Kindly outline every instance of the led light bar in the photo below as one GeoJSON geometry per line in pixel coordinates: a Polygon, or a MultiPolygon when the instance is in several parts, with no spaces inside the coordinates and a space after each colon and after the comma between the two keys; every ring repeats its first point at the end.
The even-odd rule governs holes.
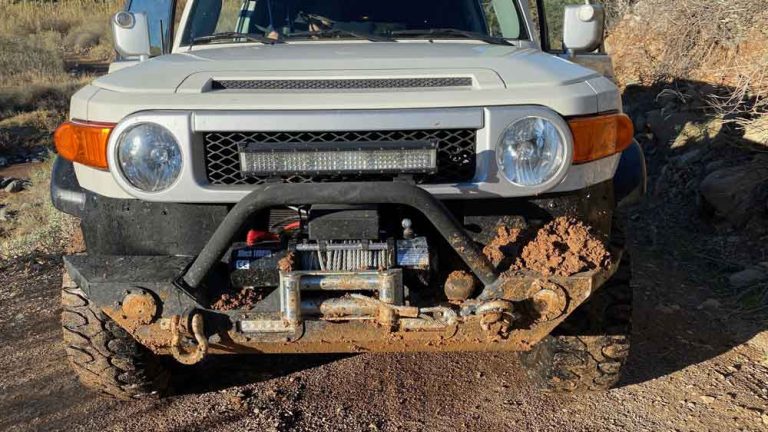
{"type": "Polygon", "coordinates": [[[297,173],[317,174],[364,173],[431,173],[437,170],[437,157],[436,142],[424,141],[405,141],[390,142],[296,143],[259,143],[255,142],[239,144],[241,172],[245,175],[265,176],[297,173]]]}

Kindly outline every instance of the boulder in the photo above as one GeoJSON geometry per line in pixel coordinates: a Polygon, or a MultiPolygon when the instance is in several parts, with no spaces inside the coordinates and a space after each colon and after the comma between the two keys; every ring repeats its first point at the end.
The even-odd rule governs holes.
{"type": "Polygon", "coordinates": [[[9,193],[16,193],[21,191],[24,189],[24,185],[23,181],[19,180],[11,180],[4,188],[4,190],[9,193]]]}
{"type": "Polygon", "coordinates": [[[684,128],[688,122],[700,120],[695,114],[687,112],[676,112],[668,113],[662,110],[653,110],[645,114],[647,125],[650,130],[656,137],[660,144],[667,144],[673,142],[684,128]]]}
{"type": "Polygon", "coordinates": [[[763,212],[765,207],[763,204],[768,186],[768,163],[757,160],[743,165],[719,169],[707,175],[699,186],[699,191],[703,199],[714,211],[718,216],[722,217],[737,226],[742,226],[758,212],[763,212]]]}
{"type": "Polygon", "coordinates": [[[729,276],[729,283],[731,287],[737,289],[746,288],[765,281],[768,280],[768,268],[764,265],[759,265],[757,266],[748,268],[739,272],[733,274],[729,276]]]}
{"type": "Polygon", "coordinates": [[[768,145],[768,116],[765,115],[743,125],[744,131],[743,138],[754,143],[764,145],[768,145]]]}
{"type": "Polygon", "coordinates": [[[672,162],[675,166],[679,167],[683,167],[687,165],[691,164],[701,159],[703,155],[704,151],[701,149],[694,149],[686,152],[676,157],[671,158],[670,162],[672,162]]]}

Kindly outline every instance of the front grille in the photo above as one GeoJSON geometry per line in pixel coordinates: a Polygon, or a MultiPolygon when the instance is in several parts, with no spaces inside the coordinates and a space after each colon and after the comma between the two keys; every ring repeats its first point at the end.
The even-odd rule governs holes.
{"type": "MultiPolygon", "coordinates": [[[[476,164],[476,131],[472,129],[447,129],[441,130],[366,131],[311,132],[203,132],[207,177],[210,183],[215,185],[264,184],[271,178],[264,176],[247,176],[241,173],[238,144],[245,142],[272,144],[297,142],[322,144],[329,142],[337,143],[346,142],[392,142],[437,140],[437,169],[435,173],[413,175],[414,180],[420,184],[432,184],[462,182],[470,181],[474,177],[476,164]]],[[[394,174],[360,174],[314,175],[297,173],[276,178],[288,183],[339,182],[350,181],[385,181],[394,179],[394,174]]]]}
{"type": "Polygon", "coordinates": [[[434,77],[430,78],[395,78],[373,79],[303,79],[281,80],[264,79],[252,80],[213,80],[211,90],[355,90],[378,89],[411,88],[471,87],[473,83],[472,77],[434,77]]]}

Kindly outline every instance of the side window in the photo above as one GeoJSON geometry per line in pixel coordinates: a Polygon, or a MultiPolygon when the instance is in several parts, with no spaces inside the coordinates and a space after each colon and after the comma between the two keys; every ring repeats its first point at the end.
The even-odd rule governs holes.
{"type": "Polygon", "coordinates": [[[242,25],[241,20],[247,20],[248,12],[250,12],[257,2],[252,1],[230,0],[226,0],[222,2],[222,8],[215,32],[240,31],[245,31],[245,29],[240,27],[242,25]]]}
{"type": "Polygon", "coordinates": [[[126,9],[132,12],[146,13],[149,21],[151,55],[154,56],[169,52],[172,45],[172,34],[171,30],[174,12],[175,0],[130,0],[126,9]]]}
{"type": "Polygon", "coordinates": [[[172,30],[173,32],[172,37],[175,37],[176,32],[180,31],[179,27],[183,13],[187,3],[187,0],[177,0],[176,2],[174,16],[174,24],[172,30]]]}
{"type": "Polygon", "coordinates": [[[500,37],[515,39],[526,37],[519,12],[516,5],[516,0],[480,0],[488,29],[490,35],[500,37]]]}

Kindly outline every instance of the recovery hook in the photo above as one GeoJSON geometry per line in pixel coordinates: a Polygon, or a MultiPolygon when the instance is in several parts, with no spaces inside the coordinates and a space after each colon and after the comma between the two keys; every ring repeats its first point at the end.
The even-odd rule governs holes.
{"type": "Polygon", "coordinates": [[[185,352],[181,345],[181,317],[175,314],[171,319],[171,330],[172,334],[171,349],[171,353],[175,360],[184,365],[192,365],[201,361],[207,353],[209,348],[208,341],[204,334],[203,319],[201,313],[193,313],[191,320],[191,331],[197,343],[197,348],[192,352],[185,352]]]}

